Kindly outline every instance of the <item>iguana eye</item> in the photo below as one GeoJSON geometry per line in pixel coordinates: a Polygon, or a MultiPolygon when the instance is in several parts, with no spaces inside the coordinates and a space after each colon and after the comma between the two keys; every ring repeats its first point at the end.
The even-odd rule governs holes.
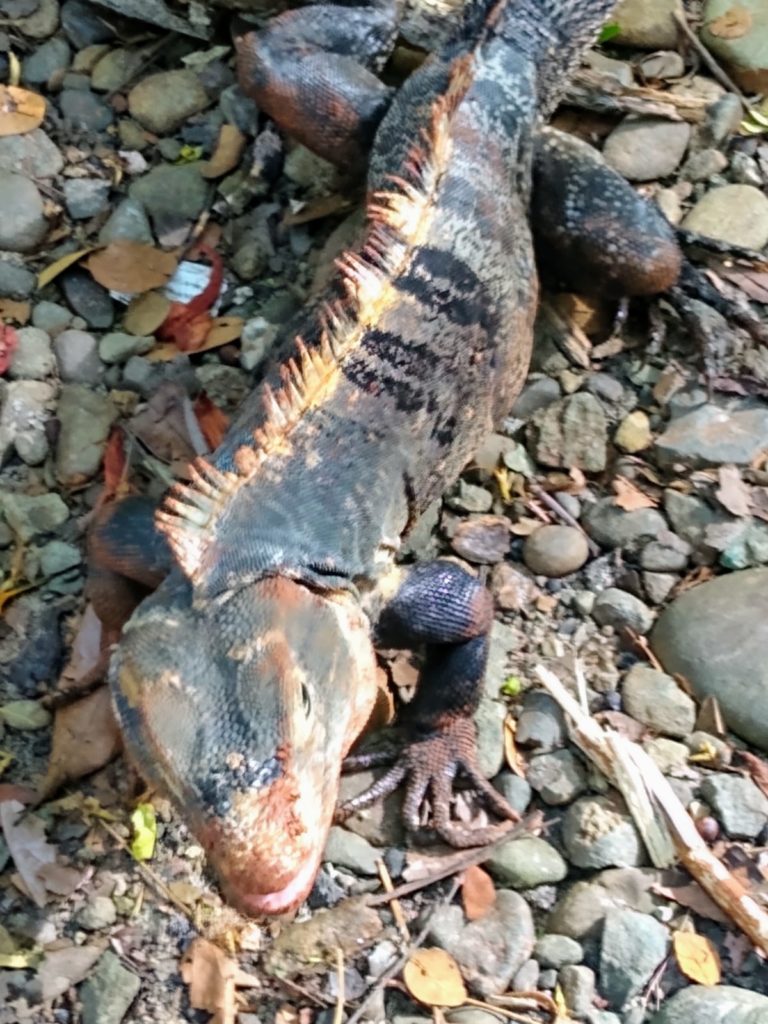
{"type": "Polygon", "coordinates": [[[311,701],[309,689],[303,682],[301,685],[301,695],[302,705],[305,715],[309,717],[311,710],[311,701]]]}

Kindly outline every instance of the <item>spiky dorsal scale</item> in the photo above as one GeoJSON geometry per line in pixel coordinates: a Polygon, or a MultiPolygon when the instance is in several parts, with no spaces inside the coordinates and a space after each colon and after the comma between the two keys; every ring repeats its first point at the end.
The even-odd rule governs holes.
{"type": "Polygon", "coordinates": [[[234,455],[235,472],[222,472],[205,459],[197,459],[190,469],[190,481],[174,485],[157,513],[157,525],[166,536],[181,569],[194,585],[202,584],[205,572],[205,553],[222,515],[237,493],[255,481],[267,460],[291,454],[291,436],[308,412],[322,404],[336,389],[344,361],[357,348],[366,330],[376,323],[396,296],[393,283],[426,235],[435,208],[434,197],[451,152],[450,120],[471,84],[474,59],[471,53],[457,58],[452,65],[448,89],[433,104],[428,125],[406,159],[402,175],[389,177],[393,189],[376,193],[367,207],[368,231],[360,250],[345,253],[336,261],[346,298],[325,303],[320,311],[320,341],[309,348],[300,337],[296,339],[296,355],[281,367],[281,386],[276,390],[267,385],[262,387],[264,419],[254,432],[252,443],[241,447],[234,455]]]}

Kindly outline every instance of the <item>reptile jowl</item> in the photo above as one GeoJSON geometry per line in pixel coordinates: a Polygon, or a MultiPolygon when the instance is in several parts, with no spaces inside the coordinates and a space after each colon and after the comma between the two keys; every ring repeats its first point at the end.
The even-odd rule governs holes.
{"type": "MultiPolygon", "coordinates": [[[[206,851],[228,899],[247,913],[279,913],[299,905],[311,888],[336,808],[341,763],[373,712],[378,682],[374,643],[425,644],[427,656],[416,698],[408,708],[408,743],[394,767],[355,807],[405,781],[404,818],[416,828],[424,798],[429,796],[436,832],[458,847],[485,843],[506,830],[517,815],[477,770],[473,716],[481,693],[493,607],[479,580],[450,561],[398,568],[398,549],[422,510],[456,478],[484,437],[507,413],[527,372],[539,289],[530,219],[533,170],[540,124],[555,107],[566,80],[614,6],[612,0],[497,0],[473,4],[455,38],[421,67],[395,95],[355,61],[377,68],[395,36],[394,4],[362,9],[322,6],[284,15],[265,31],[240,41],[241,79],[263,108],[315,149],[344,161],[372,142],[367,234],[359,250],[345,255],[326,300],[306,318],[290,359],[246,400],[234,426],[211,460],[193,465],[190,483],[175,486],[156,515],[138,499],[119,505],[91,536],[98,562],[148,585],[167,575],[126,624],[111,670],[112,692],[129,755],[148,780],[169,796],[206,851]],[[474,831],[450,820],[452,782],[463,773],[501,822],[474,831]]],[[[667,231],[652,225],[653,287],[665,287],[679,271],[679,255],[667,231]]],[[[630,255],[618,244],[611,252],[611,269],[630,255]]],[[[579,207],[566,187],[562,202],[579,207]]]]}

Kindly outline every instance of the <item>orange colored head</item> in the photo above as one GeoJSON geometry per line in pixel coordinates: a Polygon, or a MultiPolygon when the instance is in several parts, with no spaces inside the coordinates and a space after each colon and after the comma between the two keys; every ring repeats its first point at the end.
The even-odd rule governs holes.
{"type": "Polygon", "coordinates": [[[366,723],[376,698],[376,666],[367,617],[347,592],[321,592],[284,576],[272,576],[204,601],[198,609],[191,599],[189,584],[175,576],[139,608],[126,627],[112,669],[114,701],[129,753],[142,775],[173,799],[183,819],[204,847],[229,901],[247,914],[277,914],[295,908],[308,894],[319,866],[335,806],[342,758],[366,723]]]}

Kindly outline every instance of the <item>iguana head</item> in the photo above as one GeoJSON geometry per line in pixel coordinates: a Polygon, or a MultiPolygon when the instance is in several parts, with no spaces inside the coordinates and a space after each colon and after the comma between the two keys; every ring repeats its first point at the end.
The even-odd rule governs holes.
{"type": "Polygon", "coordinates": [[[140,608],[127,625],[113,664],[113,692],[128,751],[144,776],[173,799],[186,823],[206,850],[229,901],[248,914],[279,913],[295,908],[310,891],[320,862],[336,802],[341,760],[369,718],[376,698],[376,665],[367,619],[354,598],[344,592],[321,592],[285,576],[271,576],[193,606],[186,583],[174,577],[140,608]]]}

